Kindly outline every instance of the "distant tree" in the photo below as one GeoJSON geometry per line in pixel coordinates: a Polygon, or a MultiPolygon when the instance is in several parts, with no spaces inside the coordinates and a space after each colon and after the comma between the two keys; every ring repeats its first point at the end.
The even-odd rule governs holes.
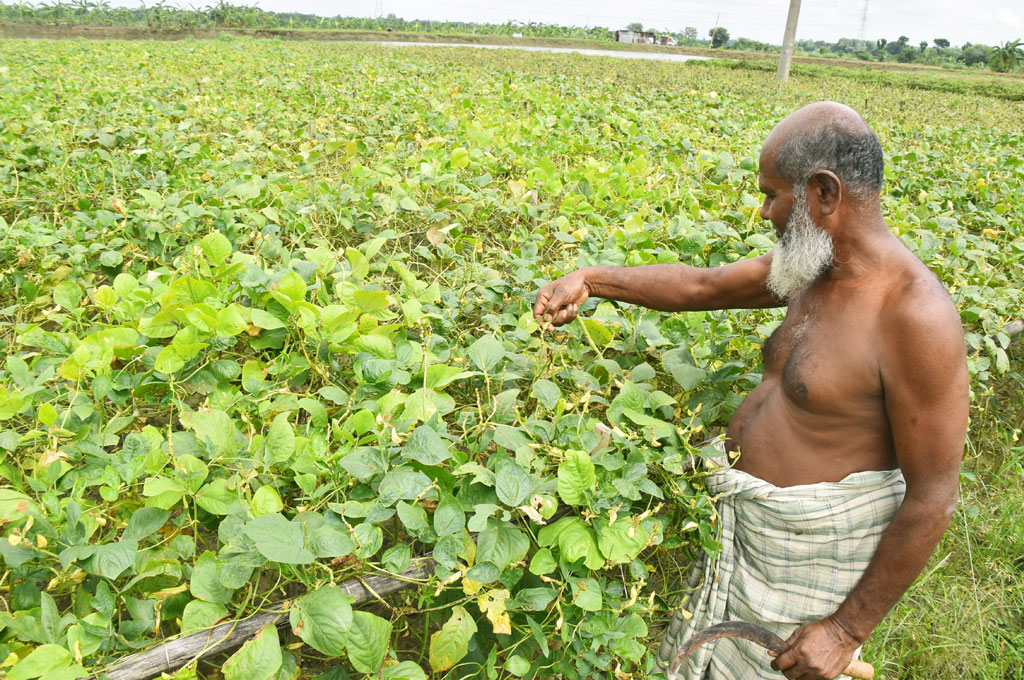
{"type": "Polygon", "coordinates": [[[989,59],[991,48],[984,45],[966,43],[959,56],[958,60],[969,66],[974,66],[986,63],[989,59]]]}
{"type": "Polygon", "coordinates": [[[988,61],[989,67],[998,72],[1007,72],[1013,69],[1019,64],[1024,63],[1024,48],[1021,39],[1017,39],[1013,41],[1008,41],[993,49],[990,54],[988,61]]]}
{"type": "Polygon", "coordinates": [[[915,61],[918,53],[910,47],[905,47],[897,56],[897,61],[904,63],[911,63],[915,61]]]}
{"type": "Polygon", "coordinates": [[[884,50],[886,46],[888,41],[886,39],[882,38],[876,41],[876,43],[878,50],[884,50]]]}
{"type": "Polygon", "coordinates": [[[928,41],[922,41],[919,43],[920,51],[923,52],[927,49],[928,45],[928,41]]]}
{"type": "Polygon", "coordinates": [[[868,61],[872,61],[872,56],[868,51],[864,50],[857,50],[852,55],[861,60],[868,61]]]}
{"type": "Polygon", "coordinates": [[[627,29],[632,31],[639,32],[643,32],[643,27],[642,23],[638,22],[635,22],[628,24],[627,29]]]}
{"type": "Polygon", "coordinates": [[[950,47],[950,41],[946,39],[942,38],[937,38],[933,40],[935,46],[941,49],[946,49],[950,47]]]}
{"type": "Polygon", "coordinates": [[[698,32],[696,28],[691,26],[688,26],[684,29],[683,34],[686,40],[691,42],[695,42],[698,36],[698,32]]]}
{"type": "Polygon", "coordinates": [[[730,39],[730,33],[723,27],[717,27],[709,30],[709,36],[712,40],[712,48],[719,48],[725,45],[730,39]]]}

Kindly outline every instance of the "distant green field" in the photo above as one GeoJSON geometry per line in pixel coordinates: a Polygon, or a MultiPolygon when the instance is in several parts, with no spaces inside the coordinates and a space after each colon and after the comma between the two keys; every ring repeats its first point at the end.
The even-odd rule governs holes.
{"type": "Polygon", "coordinates": [[[1024,274],[1024,106],[1011,81],[997,85],[913,75],[798,67],[784,88],[757,66],[639,62],[567,55],[225,39],[160,43],[3,41],[0,45],[0,370],[0,663],[10,679],[71,679],[179,635],[290,601],[291,632],[268,629],[226,661],[216,657],[174,677],[275,678],[645,678],[693,550],[716,551],[713,508],[688,463],[760,379],[760,345],[781,318],[780,310],[667,315],[595,300],[564,330],[542,334],[529,313],[537,286],[582,265],[674,262],[714,266],[767,252],[774,236],[758,216],[757,161],[761,141],[779,119],[806,102],[834,98],[863,112],[888,153],[884,204],[891,227],[949,287],[967,328],[974,405],[961,508],[930,569],[868,643],[865,655],[883,678],[1017,678],[1024,654],[1024,466],[1021,351],[1001,329],[1020,315],[1024,274]],[[406,570],[414,559],[433,555],[436,575],[371,606],[356,607],[333,583],[406,570]]]}

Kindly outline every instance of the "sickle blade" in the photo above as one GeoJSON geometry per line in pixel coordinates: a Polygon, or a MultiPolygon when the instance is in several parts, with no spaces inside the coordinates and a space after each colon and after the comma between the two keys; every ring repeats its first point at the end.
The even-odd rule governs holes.
{"type": "Polygon", "coordinates": [[[740,638],[753,642],[770,651],[780,653],[785,646],[784,640],[764,627],[746,622],[738,621],[727,621],[701,630],[691,637],[680,649],[669,670],[671,674],[675,674],[682,663],[690,654],[703,644],[722,638],[740,638]]]}

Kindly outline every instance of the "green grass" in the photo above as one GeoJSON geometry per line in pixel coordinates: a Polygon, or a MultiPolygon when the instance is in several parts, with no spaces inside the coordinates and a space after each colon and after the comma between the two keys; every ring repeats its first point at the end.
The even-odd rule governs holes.
{"type": "Polygon", "coordinates": [[[967,678],[979,680],[1018,680],[1024,677],[1024,438],[1021,430],[1024,408],[1021,374],[1024,344],[1018,340],[1013,353],[1014,370],[974,412],[958,510],[928,569],[875,632],[865,648],[865,659],[877,665],[880,677],[896,679],[967,678]]]}

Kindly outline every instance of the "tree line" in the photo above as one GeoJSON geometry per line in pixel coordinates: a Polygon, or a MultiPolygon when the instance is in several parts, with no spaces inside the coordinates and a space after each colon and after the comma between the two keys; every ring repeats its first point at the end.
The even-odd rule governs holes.
{"type": "MultiPolygon", "coordinates": [[[[83,25],[218,28],[285,28],[452,34],[472,34],[613,41],[615,33],[609,28],[597,26],[567,26],[534,22],[509,21],[503,24],[426,20],[407,20],[392,14],[375,18],[334,16],[328,17],[296,12],[269,12],[254,6],[234,5],[224,0],[202,8],[178,8],[161,0],[148,6],[141,2],[137,8],[113,7],[105,0],[57,0],[53,2],[0,3],[0,22],[59,25],[83,25]]],[[[902,34],[895,40],[882,39],[867,41],[845,38],[832,42],[817,40],[799,40],[794,47],[797,54],[858,59],[865,61],[915,63],[957,68],[986,68],[1004,72],[1024,69],[1024,48],[1020,39],[994,46],[966,43],[959,47],[942,38],[914,43],[902,34]]],[[[696,27],[688,26],[681,30],[655,30],[660,35],[671,35],[679,46],[697,46],[777,54],[779,46],[742,37],[733,39],[726,27],[716,26],[709,30],[706,38],[701,37],[696,27]]],[[[642,23],[634,22],[627,27],[642,32],[642,23]]]]}

